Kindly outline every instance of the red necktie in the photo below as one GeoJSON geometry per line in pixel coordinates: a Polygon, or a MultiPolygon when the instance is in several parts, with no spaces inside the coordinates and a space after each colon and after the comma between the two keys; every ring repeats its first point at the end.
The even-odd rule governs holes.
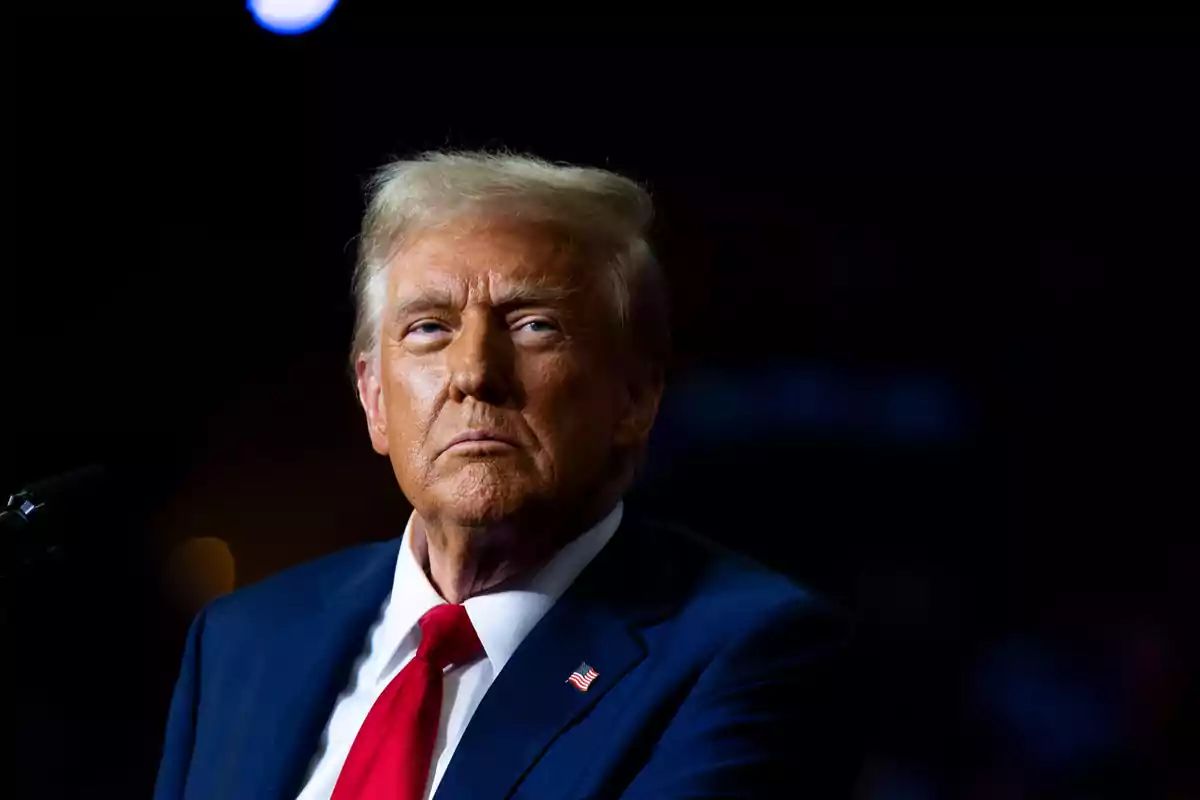
{"type": "Polygon", "coordinates": [[[331,800],[421,800],[426,788],[442,705],[444,668],[450,664],[460,665],[473,660],[482,652],[482,646],[463,605],[442,604],[433,608],[420,618],[421,639],[416,655],[389,684],[374,703],[354,741],[338,778],[331,800]]]}

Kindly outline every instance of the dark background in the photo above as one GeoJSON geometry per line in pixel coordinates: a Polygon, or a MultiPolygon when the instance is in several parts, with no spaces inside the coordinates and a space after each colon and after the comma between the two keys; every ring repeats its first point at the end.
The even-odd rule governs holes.
{"type": "Polygon", "coordinates": [[[162,565],[174,547],[194,536],[227,541],[242,585],[343,546],[399,535],[407,510],[385,463],[370,451],[348,377],[349,279],[365,178],[388,158],[437,147],[501,147],[613,168],[648,183],[660,208],[656,242],[674,287],[677,353],[670,391],[638,502],[764,560],[857,610],[864,623],[867,759],[860,798],[1179,797],[1197,782],[1183,709],[1197,573],[1186,435],[1194,411],[1183,394],[1196,360],[1185,336],[1197,253],[1196,54],[1187,50],[1096,47],[763,48],[417,47],[466,37],[387,35],[385,24],[346,7],[311,35],[281,38],[256,28],[249,15],[19,18],[9,30],[7,185],[12,209],[0,289],[4,366],[0,491],[92,462],[104,464],[115,481],[71,532],[67,560],[7,582],[19,796],[145,796],[153,775],[165,707],[191,608],[172,596],[162,565]]]}

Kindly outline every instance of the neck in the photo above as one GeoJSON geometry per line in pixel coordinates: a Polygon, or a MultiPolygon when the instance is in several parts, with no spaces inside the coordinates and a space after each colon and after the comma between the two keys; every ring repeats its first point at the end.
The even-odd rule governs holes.
{"type": "Polygon", "coordinates": [[[596,504],[587,512],[530,520],[504,520],[486,525],[461,525],[442,518],[414,515],[411,533],[413,552],[436,590],[448,603],[461,603],[471,597],[496,588],[535,572],[565,546],[588,530],[612,511],[618,499],[596,504]]]}

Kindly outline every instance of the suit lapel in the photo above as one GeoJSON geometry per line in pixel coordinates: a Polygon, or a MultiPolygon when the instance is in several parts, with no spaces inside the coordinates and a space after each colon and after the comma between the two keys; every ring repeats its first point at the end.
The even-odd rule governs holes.
{"type": "Polygon", "coordinates": [[[632,552],[631,541],[641,537],[633,532],[634,523],[625,522],[607,546],[525,639],[490,687],[473,716],[438,787],[436,798],[486,800],[505,798],[563,730],[584,713],[646,656],[645,645],[636,630],[645,619],[660,616],[661,583],[644,580],[645,552],[638,548],[639,558],[632,552]],[[584,661],[599,673],[586,692],[575,688],[566,678],[584,661]]]}
{"type": "Polygon", "coordinates": [[[264,645],[265,656],[253,702],[257,713],[251,723],[256,732],[247,741],[270,744],[266,751],[236,753],[244,769],[253,774],[237,783],[248,788],[246,798],[295,798],[339,693],[345,688],[356,658],[361,654],[368,631],[392,585],[399,544],[398,540],[373,547],[366,562],[348,574],[342,571],[327,577],[318,609],[298,610],[290,624],[282,625],[269,644],[264,645]]]}

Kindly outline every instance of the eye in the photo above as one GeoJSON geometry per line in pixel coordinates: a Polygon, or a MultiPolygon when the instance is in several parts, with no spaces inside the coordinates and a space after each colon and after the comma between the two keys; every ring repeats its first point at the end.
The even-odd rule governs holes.
{"type": "Polygon", "coordinates": [[[453,334],[449,325],[436,319],[425,319],[414,323],[407,327],[402,338],[408,347],[421,351],[439,347],[445,344],[453,334]]]}
{"type": "Polygon", "coordinates": [[[529,348],[554,347],[564,340],[565,336],[559,324],[552,320],[544,317],[525,316],[515,321],[511,328],[513,339],[519,346],[529,348]]]}
{"type": "Polygon", "coordinates": [[[541,319],[533,319],[525,322],[521,325],[521,329],[534,333],[552,333],[558,330],[557,326],[547,320],[541,319]]]}
{"type": "Polygon", "coordinates": [[[443,323],[432,320],[426,320],[416,323],[409,327],[406,333],[409,335],[415,334],[425,336],[436,335],[446,331],[447,327],[443,323]]]}

